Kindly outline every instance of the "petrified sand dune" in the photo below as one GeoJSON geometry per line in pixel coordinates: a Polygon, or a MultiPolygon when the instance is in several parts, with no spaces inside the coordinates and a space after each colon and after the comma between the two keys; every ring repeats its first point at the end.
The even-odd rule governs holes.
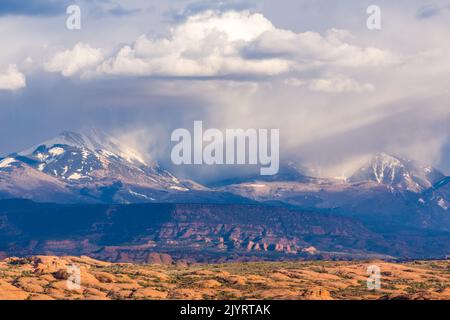
{"type": "Polygon", "coordinates": [[[0,262],[0,299],[11,299],[15,300],[78,299],[94,300],[103,299],[280,299],[303,300],[362,299],[450,299],[450,261],[417,261],[399,264],[380,261],[333,262],[329,261],[311,262],[282,262],[234,263],[215,265],[197,265],[161,264],[161,259],[155,259],[156,264],[122,264],[102,262],[88,257],[69,257],[38,256],[26,258],[8,258],[0,262]],[[369,290],[367,286],[367,267],[375,264],[380,270],[381,290],[369,290]],[[80,287],[69,287],[68,282],[72,278],[71,269],[75,266],[79,271],[80,287]]]}

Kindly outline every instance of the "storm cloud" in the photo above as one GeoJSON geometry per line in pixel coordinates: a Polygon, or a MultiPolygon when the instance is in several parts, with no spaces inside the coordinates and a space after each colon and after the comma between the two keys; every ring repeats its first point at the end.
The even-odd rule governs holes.
{"type": "MultiPolygon", "coordinates": [[[[22,9],[0,4],[0,40],[8,46],[0,55],[0,152],[5,154],[23,149],[62,131],[94,126],[110,131],[164,164],[170,167],[170,132],[178,127],[191,128],[194,120],[202,120],[206,126],[217,128],[280,128],[282,159],[296,162],[313,174],[323,176],[348,176],[371,154],[383,151],[406,156],[435,166],[449,172],[450,101],[449,20],[432,8],[446,8],[446,2],[438,2],[432,7],[424,1],[378,1],[382,11],[382,30],[372,31],[366,28],[366,9],[370,2],[349,1],[339,8],[327,1],[284,1],[282,7],[275,1],[242,2],[188,1],[159,2],[132,0],[90,4],[82,7],[82,31],[67,31],[64,18],[52,16],[52,10],[40,7],[48,18],[37,20],[30,16],[39,14],[33,3],[22,9]],[[116,11],[97,16],[97,6],[116,11]],[[16,30],[14,36],[7,32],[8,28],[16,30]]],[[[187,168],[186,174],[207,176],[227,174],[216,168],[187,168]]]]}

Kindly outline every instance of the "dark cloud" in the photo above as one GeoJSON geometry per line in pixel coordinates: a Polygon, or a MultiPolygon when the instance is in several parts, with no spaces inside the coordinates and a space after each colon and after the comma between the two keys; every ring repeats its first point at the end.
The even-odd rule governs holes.
{"type": "Polygon", "coordinates": [[[48,16],[65,15],[67,7],[74,4],[86,6],[89,6],[93,13],[110,15],[115,16],[127,16],[136,14],[142,11],[141,9],[135,8],[126,8],[114,1],[106,0],[29,0],[0,0],[0,16],[12,15],[33,16],[48,16]]]}
{"type": "Polygon", "coordinates": [[[61,15],[66,13],[66,8],[74,1],[64,0],[2,0],[0,3],[0,16],[11,15],[41,16],[46,16],[61,15]]]}
{"type": "Polygon", "coordinates": [[[141,12],[143,10],[136,8],[128,9],[123,7],[119,5],[116,5],[116,6],[108,10],[108,13],[114,16],[128,16],[137,14],[141,12]]]}
{"type": "Polygon", "coordinates": [[[173,10],[169,12],[170,20],[179,21],[184,21],[188,17],[207,10],[215,10],[223,12],[225,11],[234,10],[238,11],[254,9],[258,7],[258,1],[254,0],[230,0],[226,1],[220,0],[202,0],[204,1],[199,1],[187,5],[180,10],[173,10]]]}
{"type": "Polygon", "coordinates": [[[120,79],[106,79],[102,81],[68,79],[55,74],[37,74],[26,79],[28,83],[27,89],[19,92],[10,92],[0,91],[0,108],[2,115],[0,119],[0,136],[8,138],[0,139],[0,157],[29,147],[67,130],[77,130],[87,127],[95,127],[113,133],[122,133],[131,132],[139,128],[145,128],[147,136],[145,140],[152,141],[152,150],[140,150],[154,152],[155,156],[161,157],[162,162],[167,161],[167,148],[170,142],[170,134],[175,128],[191,126],[194,120],[205,118],[205,103],[197,98],[174,94],[169,95],[158,92],[153,86],[157,87],[157,81],[153,80],[144,81],[136,78],[129,78],[125,83],[120,79]]]}
{"type": "Polygon", "coordinates": [[[430,5],[424,6],[417,11],[416,16],[419,19],[428,19],[433,17],[437,15],[443,11],[449,9],[450,11],[450,5],[442,7],[443,6],[438,6],[434,4],[430,5]]]}

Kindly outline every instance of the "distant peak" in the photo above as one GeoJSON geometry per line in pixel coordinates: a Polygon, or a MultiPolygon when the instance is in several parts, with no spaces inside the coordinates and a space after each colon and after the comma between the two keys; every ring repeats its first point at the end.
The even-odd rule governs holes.
{"type": "Polygon", "coordinates": [[[131,147],[114,137],[99,129],[90,127],[76,132],[74,131],[64,131],[55,137],[46,141],[42,142],[31,148],[19,153],[21,155],[30,155],[41,147],[43,146],[50,148],[56,145],[66,145],[78,148],[87,149],[93,152],[101,151],[105,151],[109,153],[115,154],[130,162],[136,162],[145,165],[147,165],[143,155],[142,155],[131,147]]]}
{"type": "Polygon", "coordinates": [[[373,181],[382,184],[398,188],[406,189],[411,191],[418,192],[430,187],[437,181],[443,177],[442,173],[430,166],[423,165],[411,160],[406,159],[383,152],[381,152],[374,155],[368,163],[355,172],[349,180],[351,182],[373,181]]]}

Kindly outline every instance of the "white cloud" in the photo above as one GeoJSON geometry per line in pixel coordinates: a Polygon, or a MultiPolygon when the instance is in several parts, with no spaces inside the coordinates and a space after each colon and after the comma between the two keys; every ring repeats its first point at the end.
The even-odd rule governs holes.
{"type": "Polygon", "coordinates": [[[68,77],[75,75],[83,71],[96,66],[104,59],[104,57],[100,49],[92,48],[89,44],[85,44],[80,42],[76,44],[72,50],[67,50],[62,52],[58,52],[50,61],[45,64],[45,69],[50,72],[60,72],[63,76],[68,77]]]}
{"type": "Polygon", "coordinates": [[[286,30],[277,29],[270,32],[265,32],[252,43],[248,50],[248,55],[252,56],[278,56],[285,57],[292,61],[297,68],[307,68],[323,66],[346,67],[367,67],[389,65],[395,61],[394,56],[387,50],[371,47],[365,48],[350,44],[345,40],[349,35],[347,31],[334,29],[328,30],[323,36],[316,32],[309,31],[301,33],[296,33],[286,30]]]}
{"type": "Polygon", "coordinates": [[[284,83],[287,85],[295,87],[301,87],[305,85],[306,83],[306,81],[301,79],[295,78],[287,78],[289,79],[285,79],[284,83]]]}
{"type": "Polygon", "coordinates": [[[9,65],[5,72],[0,72],[0,90],[15,90],[20,89],[26,87],[26,79],[24,74],[20,72],[15,64],[11,64],[13,65],[9,65]]]}
{"type": "Polygon", "coordinates": [[[109,74],[122,74],[160,76],[191,76],[198,77],[217,76],[233,74],[278,74],[289,70],[289,62],[282,59],[247,60],[240,55],[240,50],[263,33],[274,29],[273,25],[260,14],[251,14],[247,12],[229,12],[220,15],[210,11],[188,18],[186,22],[173,28],[169,38],[149,38],[143,35],[131,46],[126,46],[121,49],[116,56],[104,62],[98,71],[109,74]]]}
{"type": "Polygon", "coordinates": [[[292,87],[307,87],[310,91],[328,93],[357,93],[370,92],[375,91],[375,86],[369,83],[361,83],[354,79],[346,76],[338,75],[331,75],[321,78],[316,78],[309,80],[305,79],[293,78],[289,78],[284,81],[285,84],[292,87]]]}
{"type": "Polygon", "coordinates": [[[340,30],[329,30],[325,36],[315,32],[296,33],[291,31],[277,28],[261,14],[253,14],[246,11],[240,12],[233,11],[222,13],[208,11],[190,17],[183,23],[172,28],[167,38],[150,38],[144,35],[138,38],[134,44],[125,46],[114,56],[106,60],[98,69],[98,73],[115,74],[178,77],[217,77],[230,75],[269,76],[304,70],[306,68],[341,67],[346,68],[387,65],[393,61],[392,55],[387,51],[376,48],[363,48],[344,42],[348,32],[340,30]]]}
{"type": "Polygon", "coordinates": [[[313,91],[319,92],[332,93],[341,93],[352,92],[357,93],[370,92],[375,90],[375,88],[372,84],[366,83],[361,83],[351,78],[339,76],[317,79],[312,80],[309,85],[309,89],[313,91]]]}

